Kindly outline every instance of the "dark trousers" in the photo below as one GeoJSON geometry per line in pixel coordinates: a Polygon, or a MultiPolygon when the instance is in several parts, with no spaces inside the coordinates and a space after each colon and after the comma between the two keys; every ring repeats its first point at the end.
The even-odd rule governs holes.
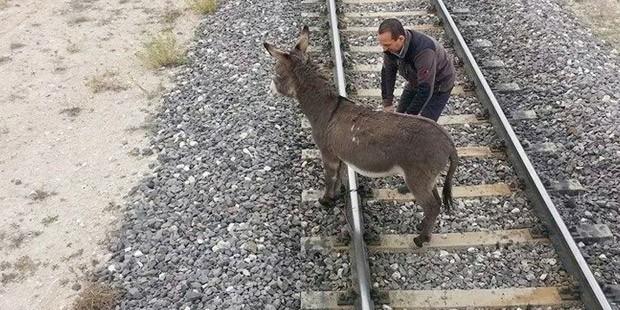
{"type": "Polygon", "coordinates": [[[407,83],[403,90],[398,107],[397,106],[396,112],[403,113],[409,109],[409,114],[420,115],[431,119],[437,121],[449,99],[451,93],[451,89],[445,92],[439,93],[434,93],[424,108],[424,110],[420,112],[424,103],[411,107],[410,106],[416,93],[415,88],[409,83],[407,83]]]}

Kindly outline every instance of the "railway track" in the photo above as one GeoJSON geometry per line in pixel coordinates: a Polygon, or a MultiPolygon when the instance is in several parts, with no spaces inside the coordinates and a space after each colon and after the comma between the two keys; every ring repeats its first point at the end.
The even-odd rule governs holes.
{"type": "MultiPolygon", "coordinates": [[[[538,307],[586,309],[611,309],[567,229],[560,218],[494,97],[493,92],[518,91],[520,87],[512,83],[488,86],[450,14],[465,13],[467,8],[449,11],[441,1],[363,0],[326,1],[304,0],[303,22],[310,26],[310,50],[319,62],[332,64],[335,82],[341,94],[377,109],[380,102],[381,51],[376,42],[376,27],[384,17],[398,17],[405,26],[430,34],[461,60],[457,68],[458,75],[452,98],[439,121],[453,135],[461,159],[453,192],[457,208],[453,214],[441,214],[431,242],[419,250],[412,243],[421,214],[412,195],[397,193],[400,178],[368,179],[349,172],[349,194],[345,206],[327,209],[318,206],[323,175],[318,151],[312,148],[308,122],[301,115],[302,130],[307,131],[307,148],[301,153],[308,179],[301,200],[309,207],[305,214],[307,235],[301,242],[308,264],[324,266],[325,273],[314,275],[311,290],[302,293],[301,309],[323,309],[498,308],[538,307]],[[350,241],[342,231],[346,220],[351,228],[350,241]],[[367,239],[363,241],[365,227],[367,239]]],[[[502,67],[501,59],[481,64],[489,68],[502,67]]],[[[473,42],[471,48],[487,48],[486,42],[482,39],[473,42]]],[[[462,21],[459,26],[476,26],[473,22],[462,21]]],[[[394,96],[399,96],[401,89],[397,89],[394,96]]]]}

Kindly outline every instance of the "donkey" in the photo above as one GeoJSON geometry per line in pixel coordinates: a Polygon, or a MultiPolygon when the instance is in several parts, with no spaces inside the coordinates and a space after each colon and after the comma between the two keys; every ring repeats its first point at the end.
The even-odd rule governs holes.
{"type": "Polygon", "coordinates": [[[311,124],[313,140],[318,147],[323,161],[325,184],[324,196],[318,201],[324,205],[330,205],[334,200],[340,185],[343,163],[362,175],[370,177],[382,177],[394,175],[403,176],[408,188],[423,207],[424,217],[418,228],[421,233],[413,239],[416,246],[422,247],[424,242],[428,242],[441,207],[441,200],[437,191],[436,179],[448,163],[450,163],[442,192],[444,206],[448,211],[452,204],[452,179],[458,163],[457,152],[453,141],[445,129],[432,120],[419,116],[378,111],[357,104],[353,101],[339,95],[327,78],[321,75],[316,65],[309,61],[306,51],[309,44],[309,28],[304,26],[295,47],[287,52],[282,50],[267,42],[263,44],[271,56],[275,58],[275,76],[271,84],[271,91],[285,96],[296,98],[301,109],[311,124]]]}

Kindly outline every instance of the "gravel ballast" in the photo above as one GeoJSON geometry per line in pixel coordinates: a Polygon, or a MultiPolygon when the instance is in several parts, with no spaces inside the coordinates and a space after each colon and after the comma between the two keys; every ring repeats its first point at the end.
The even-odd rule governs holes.
{"type": "MultiPolygon", "coordinates": [[[[389,253],[369,254],[369,261],[374,288],[385,290],[406,289],[410,290],[435,289],[483,289],[517,287],[562,286],[571,287],[573,283],[569,275],[562,268],[559,259],[551,246],[542,244],[524,244],[505,247],[472,247],[460,250],[430,250],[420,253],[389,253]]],[[[317,281],[313,284],[325,290],[342,290],[348,288],[343,283],[342,278],[347,276],[350,268],[348,254],[313,255],[306,266],[322,265],[326,273],[316,276],[317,281]]]]}
{"type": "Polygon", "coordinates": [[[534,120],[513,122],[516,133],[524,144],[555,142],[559,149],[552,153],[535,153],[530,151],[528,155],[548,189],[551,182],[569,179],[576,179],[586,188],[586,192],[567,194],[551,191],[551,196],[567,226],[573,227],[582,223],[600,223],[608,225],[614,235],[614,239],[592,243],[580,243],[581,250],[595,275],[601,285],[620,283],[620,219],[619,215],[620,161],[620,148],[618,120],[620,115],[620,63],[617,51],[597,38],[580,22],[563,1],[550,0],[517,2],[513,1],[489,1],[468,0],[464,1],[448,1],[448,6],[469,7],[472,13],[466,19],[479,22],[478,26],[461,28],[465,39],[469,43],[483,38],[492,42],[494,47],[483,49],[479,48],[472,50],[479,63],[485,60],[500,59],[506,64],[506,68],[497,73],[495,69],[482,69],[491,84],[508,81],[518,83],[523,89],[518,92],[498,95],[498,100],[507,114],[522,110],[534,110],[539,118],[534,120]]]}
{"type": "Polygon", "coordinates": [[[96,276],[125,292],[120,304],[123,309],[299,309],[299,292],[305,290],[307,281],[302,271],[300,248],[302,233],[300,202],[302,188],[301,147],[296,102],[289,98],[275,97],[269,93],[274,61],[267,53],[262,44],[265,40],[287,49],[294,44],[300,29],[300,4],[291,2],[225,1],[220,3],[216,13],[206,16],[196,33],[195,41],[189,52],[189,62],[176,77],[177,86],[164,98],[150,147],[158,156],[159,164],[154,170],[154,174],[139,185],[131,198],[118,238],[111,244],[112,258],[96,276]]]}

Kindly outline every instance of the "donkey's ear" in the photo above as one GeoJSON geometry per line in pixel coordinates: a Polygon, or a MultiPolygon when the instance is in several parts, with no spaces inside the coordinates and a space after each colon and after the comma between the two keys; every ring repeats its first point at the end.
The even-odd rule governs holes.
{"type": "Polygon", "coordinates": [[[297,44],[295,48],[303,53],[305,53],[309,44],[309,29],[307,25],[304,25],[302,30],[297,44]]]}
{"type": "Polygon", "coordinates": [[[288,53],[281,50],[277,48],[273,45],[269,43],[265,42],[263,44],[271,56],[277,57],[279,58],[284,57],[288,57],[289,55],[288,53]]]}

